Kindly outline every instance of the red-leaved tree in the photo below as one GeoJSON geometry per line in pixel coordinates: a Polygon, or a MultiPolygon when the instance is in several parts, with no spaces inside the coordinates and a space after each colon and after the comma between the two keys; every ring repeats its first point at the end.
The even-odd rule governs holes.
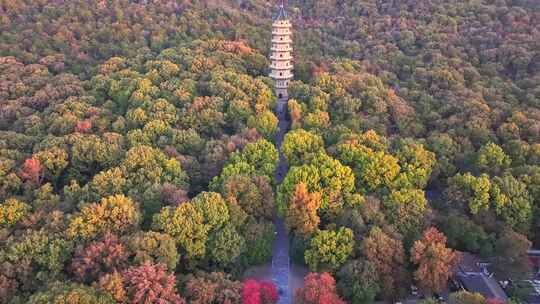
{"type": "Polygon", "coordinates": [[[16,292],[18,285],[16,281],[7,277],[1,273],[0,278],[0,303],[8,303],[12,295],[16,292]]]}
{"type": "Polygon", "coordinates": [[[176,280],[174,274],[168,273],[166,270],[166,266],[162,264],[154,264],[146,263],[141,266],[128,269],[123,274],[128,299],[127,303],[138,304],[152,304],[156,303],[171,304],[184,304],[187,302],[176,293],[176,280]]]}
{"type": "Polygon", "coordinates": [[[39,159],[32,157],[33,158],[26,159],[21,170],[19,175],[27,182],[35,186],[39,186],[41,184],[43,172],[43,167],[39,159]]]}
{"type": "Polygon", "coordinates": [[[324,272],[326,273],[309,273],[304,279],[304,287],[297,290],[295,296],[295,303],[300,304],[345,304],[345,301],[342,300],[337,293],[335,281],[331,274],[324,272]]]}
{"type": "Polygon", "coordinates": [[[76,249],[72,263],[71,268],[77,279],[82,282],[88,283],[94,281],[104,274],[113,272],[119,270],[126,266],[128,258],[128,254],[124,245],[119,241],[118,237],[110,233],[106,233],[102,239],[96,242],[94,242],[85,247],[80,247],[76,249]]]}
{"type": "Polygon", "coordinates": [[[75,131],[81,133],[87,133],[91,130],[92,126],[92,122],[89,120],[85,120],[81,121],[78,121],[75,127],[75,131]]]}
{"type": "Polygon", "coordinates": [[[276,286],[272,282],[264,281],[258,281],[253,279],[249,279],[244,282],[242,290],[242,294],[243,304],[272,304],[277,303],[278,299],[278,294],[276,286]]]}
{"type": "Polygon", "coordinates": [[[499,298],[489,298],[486,303],[489,304],[504,304],[505,302],[505,301],[499,298]]]}

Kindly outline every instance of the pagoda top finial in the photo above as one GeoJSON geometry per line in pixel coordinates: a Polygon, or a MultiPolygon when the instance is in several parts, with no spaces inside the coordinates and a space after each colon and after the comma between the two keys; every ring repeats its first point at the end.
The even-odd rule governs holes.
{"type": "Polygon", "coordinates": [[[281,20],[288,20],[288,15],[286,9],[285,10],[284,0],[282,0],[280,5],[279,6],[278,12],[274,18],[274,21],[281,20]]]}

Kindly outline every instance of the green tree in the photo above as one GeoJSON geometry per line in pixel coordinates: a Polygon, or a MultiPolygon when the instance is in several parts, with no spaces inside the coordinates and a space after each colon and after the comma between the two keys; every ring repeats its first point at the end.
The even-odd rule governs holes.
{"type": "Polygon", "coordinates": [[[127,181],[123,171],[119,167],[115,167],[108,170],[102,171],[95,175],[92,179],[84,188],[87,193],[88,199],[93,200],[99,200],[105,197],[113,195],[125,194],[127,181]]]}
{"type": "Polygon", "coordinates": [[[523,233],[527,233],[530,229],[532,218],[532,203],[526,184],[513,177],[510,173],[503,176],[494,178],[491,190],[491,195],[493,199],[496,214],[501,217],[504,221],[514,229],[523,233]]]}
{"type": "Polygon", "coordinates": [[[190,128],[182,130],[174,129],[171,130],[172,137],[171,142],[178,152],[183,154],[194,155],[198,155],[202,151],[204,147],[205,141],[199,134],[196,130],[190,128]]]}
{"type": "Polygon", "coordinates": [[[216,263],[220,267],[225,267],[229,266],[236,261],[239,256],[244,252],[246,245],[245,240],[236,230],[232,225],[227,225],[209,235],[208,245],[209,255],[212,262],[216,263]]]}
{"type": "Polygon", "coordinates": [[[386,210],[386,214],[389,221],[395,226],[397,230],[409,240],[416,239],[422,231],[426,222],[425,217],[428,207],[428,203],[425,197],[424,191],[417,189],[403,189],[398,191],[392,190],[389,195],[384,198],[384,206],[386,210]]]}
{"type": "Polygon", "coordinates": [[[269,141],[263,139],[255,142],[249,143],[243,148],[241,152],[236,152],[232,153],[227,163],[228,164],[240,162],[245,162],[254,167],[256,171],[259,175],[265,175],[272,178],[279,161],[279,154],[275,146],[269,141]]]}
{"type": "Polygon", "coordinates": [[[208,239],[208,233],[211,228],[206,222],[203,214],[192,203],[184,203],[175,208],[169,207],[163,208],[159,214],[154,215],[153,224],[153,228],[159,231],[163,231],[173,237],[188,259],[198,259],[205,256],[206,247],[206,243],[208,239]]]}
{"type": "Polygon", "coordinates": [[[514,280],[523,279],[527,277],[531,270],[531,266],[528,257],[527,252],[531,247],[531,242],[523,235],[508,229],[503,232],[496,242],[494,251],[495,255],[494,264],[493,263],[495,274],[501,278],[510,278],[514,280]]]}
{"type": "Polygon", "coordinates": [[[216,96],[210,97],[206,96],[204,97],[197,97],[184,111],[180,113],[180,125],[185,128],[192,128],[201,133],[202,135],[210,137],[218,136],[224,133],[222,129],[226,126],[225,115],[224,102],[222,98],[216,96]]]}
{"type": "Polygon", "coordinates": [[[265,111],[254,116],[250,116],[247,122],[248,126],[255,129],[268,140],[272,140],[274,136],[278,130],[278,120],[276,116],[270,111],[265,111]]]}
{"type": "Polygon", "coordinates": [[[312,239],[309,248],[305,253],[305,260],[311,270],[316,271],[324,270],[335,271],[342,265],[343,265],[352,252],[354,247],[354,237],[352,229],[342,227],[336,230],[324,230],[318,231],[312,239]]]}
{"type": "Polygon", "coordinates": [[[474,167],[480,172],[487,172],[485,173],[496,175],[503,172],[507,168],[511,165],[511,160],[506,154],[501,147],[493,143],[488,143],[480,148],[477,153],[476,158],[474,163],[474,167]]]}
{"type": "Polygon", "coordinates": [[[128,237],[127,240],[127,247],[132,257],[133,263],[136,265],[142,265],[147,262],[154,264],[162,264],[166,265],[169,271],[174,271],[179,260],[180,256],[176,248],[176,241],[169,235],[164,233],[160,233],[152,231],[146,232],[139,232],[128,237]]]}
{"type": "Polygon", "coordinates": [[[249,220],[243,228],[242,234],[245,239],[246,247],[244,254],[249,265],[257,265],[269,261],[272,256],[272,247],[275,236],[275,230],[274,226],[271,222],[265,221],[258,222],[254,220],[249,220]]]}
{"type": "Polygon", "coordinates": [[[114,299],[108,295],[100,292],[91,287],[79,284],[56,282],[52,282],[45,291],[42,291],[32,295],[28,301],[29,304],[85,304],[89,303],[104,304],[113,304],[117,302],[114,299]]]}
{"type": "Polygon", "coordinates": [[[86,175],[92,175],[103,169],[117,164],[118,160],[123,156],[122,138],[119,134],[109,133],[100,137],[96,135],[91,135],[75,134],[69,137],[69,141],[72,146],[70,156],[72,166],[80,173],[86,175]]]}
{"type": "Polygon", "coordinates": [[[451,213],[445,218],[440,220],[438,227],[446,236],[449,247],[468,252],[478,253],[484,257],[488,257],[492,255],[493,251],[493,236],[487,234],[483,227],[475,223],[466,217],[455,213],[451,213]]]}
{"type": "Polygon", "coordinates": [[[0,199],[7,199],[8,196],[11,196],[11,193],[15,193],[19,191],[20,188],[23,183],[19,177],[14,171],[15,165],[15,161],[2,157],[0,157],[0,199]]]}
{"type": "Polygon", "coordinates": [[[378,281],[380,280],[375,266],[366,260],[351,260],[344,265],[337,273],[336,277],[338,278],[337,288],[341,295],[348,301],[355,304],[368,303],[373,303],[377,294],[379,293],[380,287],[378,281]]]}
{"type": "Polygon", "coordinates": [[[70,260],[74,246],[73,242],[65,239],[55,233],[43,230],[36,231],[28,230],[18,237],[11,236],[5,244],[5,246],[0,252],[0,265],[2,265],[2,274],[15,278],[19,281],[20,287],[29,290],[35,290],[41,285],[61,278],[66,263],[70,260]]]}
{"type": "Polygon", "coordinates": [[[490,194],[491,182],[489,178],[486,174],[476,177],[468,173],[462,174],[460,173],[449,179],[448,183],[449,185],[445,193],[446,198],[451,202],[456,204],[461,208],[467,210],[472,214],[476,214],[480,211],[489,209],[490,203],[490,194]]]}
{"type": "Polygon", "coordinates": [[[324,144],[322,138],[318,135],[309,132],[302,129],[296,129],[286,134],[282,145],[281,149],[287,161],[290,166],[298,166],[306,163],[319,154],[319,152],[324,152],[324,144]]]}
{"type": "Polygon", "coordinates": [[[219,193],[211,192],[200,192],[196,197],[192,199],[191,203],[203,217],[205,226],[206,225],[211,229],[218,229],[224,225],[229,221],[229,211],[227,205],[225,201],[219,193]]]}
{"type": "Polygon", "coordinates": [[[321,192],[321,212],[326,213],[329,217],[333,217],[341,211],[346,199],[351,195],[354,189],[355,179],[354,175],[349,167],[342,165],[339,161],[321,153],[314,158],[311,163],[296,167],[292,167],[283,181],[278,187],[277,200],[279,210],[283,215],[287,207],[287,203],[291,201],[293,195],[297,184],[301,182],[305,183],[310,193],[321,192]]]}
{"type": "Polygon", "coordinates": [[[427,139],[428,148],[436,154],[437,161],[434,167],[434,172],[438,178],[448,178],[456,174],[457,169],[454,163],[454,159],[455,159],[460,149],[457,143],[449,134],[445,133],[437,133],[430,135],[427,139]]]}
{"type": "Polygon", "coordinates": [[[222,191],[223,186],[228,179],[232,177],[241,176],[251,176],[256,175],[256,170],[254,166],[244,161],[237,162],[231,163],[223,167],[220,175],[213,178],[209,186],[210,189],[214,191],[222,191]]]}
{"type": "Polygon", "coordinates": [[[14,198],[11,198],[0,204],[0,227],[9,228],[13,226],[23,219],[26,215],[30,212],[31,208],[29,205],[14,198]]]}
{"type": "Polygon", "coordinates": [[[372,149],[362,145],[348,144],[342,144],[337,147],[338,157],[343,163],[352,167],[357,178],[357,188],[369,191],[374,191],[381,187],[389,187],[397,176],[400,170],[397,159],[391,155],[387,154],[383,151],[375,151],[372,149]]]}
{"type": "Polygon", "coordinates": [[[127,189],[136,193],[141,193],[143,189],[148,188],[155,184],[161,184],[167,182],[177,186],[188,187],[186,173],[182,170],[181,165],[176,159],[170,158],[158,149],[143,145],[131,148],[127,153],[125,158],[122,163],[121,167],[127,180],[127,189]]]}
{"type": "Polygon", "coordinates": [[[460,292],[451,293],[448,300],[450,304],[487,304],[487,300],[486,299],[482,294],[478,293],[474,293],[466,291],[458,291],[460,292]]]}
{"type": "Polygon", "coordinates": [[[407,187],[421,189],[425,188],[431,175],[433,167],[436,161],[435,154],[432,152],[425,149],[423,145],[408,139],[398,140],[395,150],[395,156],[398,158],[401,171],[395,182],[396,187],[407,187]]]}
{"type": "Polygon", "coordinates": [[[50,211],[58,208],[60,201],[60,196],[57,194],[55,192],[52,185],[50,183],[46,183],[39,188],[34,191],[33,195],[33,199],[32,203],[34,208],[44,211],[45,210],[50,211]]]}
{"type": "Polygon", "coordinates": [[[56,184],[61,175],[66,168],[69,164],[69,158],[68,153],[64,150],[57,147],[54,147],[49,149],[38,152],[35,156],[38,159],[45,169],[45,178],[50,181],[56,184]]]}

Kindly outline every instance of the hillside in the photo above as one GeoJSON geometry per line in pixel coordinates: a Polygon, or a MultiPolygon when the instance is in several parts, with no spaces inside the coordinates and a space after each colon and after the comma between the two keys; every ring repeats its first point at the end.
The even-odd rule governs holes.
{"type": "MultiPolygon", "coordinates": [[[[153,1],[3,0],[0,9],[0,303],[275,303],[279,290],[269,282],[242,279],[246,269],[271,263],[276,219],[283,219],[288,233],[291,260],[311,270],[296,298],[296,303],[370,303],[377,300],[398,300],[410,294],[410,285],[416,285],[426,297],[444,292],[462,251],[490,262],[497,279],[519,281],[533,277],[526,250],[540,247],[540,5],[535,0],[416,1],[348,0],[288,1],[286,6],[294,28],[294,80],[290,85],[286,113],[291,126],[281,143],[278,125],[285,118],[275,113],[277,101],[268,73],[274,3],[257,0],[153,1]],[[281,152],[288,167],[283,177],[275,178],[281,152]]],[[[526,301],[528,290],[516,285],[504,291],[515,301],[526,301]]]]}

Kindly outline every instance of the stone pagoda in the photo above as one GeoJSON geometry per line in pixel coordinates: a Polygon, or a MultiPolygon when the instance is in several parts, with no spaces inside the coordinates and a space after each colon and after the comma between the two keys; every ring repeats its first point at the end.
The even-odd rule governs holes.
{"type": "Polygon", "coordinates": [[[272,42],[270,59],[272,63],[270,67],[271,71],[269,76],[273,79],[276,93],[279,99],[288,99],[288,94],[287,90],[289,83],[293,78],[292,33],[292,26],[289,20],[288,15],[282,2],[276,15],[273,20],[272,29],[272,42]]]}

